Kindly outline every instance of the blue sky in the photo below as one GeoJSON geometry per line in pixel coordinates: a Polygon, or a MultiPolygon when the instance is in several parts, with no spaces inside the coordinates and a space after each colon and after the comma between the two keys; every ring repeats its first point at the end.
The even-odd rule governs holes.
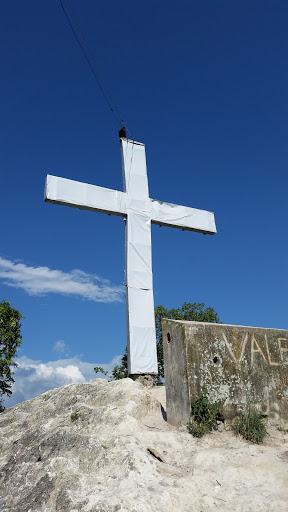
{"type": "MultiPolygon", "coordinates": [[[[214,211],[218,233],[210,236],[157,226],[152,227],[152,248],[155,304],[169,308],[181,306],[185,302],[203,302],[217,311],[223,323],[288,329],[287,302],[287,40],[288,4],[284,1],[153,1],[126,3],[70,0],[101,71],[134,138],[146,145],[150,197],[164,201],[214,211]]],[[[124,223],[121,218],[44,203],[44,182],[47,173],[122,191],[121,161],[118,134],[121,124],[115,121],[77,44],[58,1],[15,0],[1,4],[0,38],[1,66],[1,195],[0,300],[7,300],[26,317],[22,324],[23,340],[19,355],[12,398],[5,401],[7,407],[59,385],[94,378],[93,366],[98,365],[110,369],[119,361],[126,345],[126,311],[124,295],[124,223]]]]}

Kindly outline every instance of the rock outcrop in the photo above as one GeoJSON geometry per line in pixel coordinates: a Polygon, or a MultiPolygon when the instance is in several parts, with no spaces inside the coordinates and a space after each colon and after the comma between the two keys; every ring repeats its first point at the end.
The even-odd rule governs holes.
{"type": "Polygon", "coordinates": [[[118,512],[206,512],[219,508],[223,511],[236,511],[287,512],[288,494],[287,486],[288,470],[288,434],[273,429],[263,446],[255,446],[236,438],[228,431],[216,432],[198,440],[192,437],[185,431],[168,425],[165,419],[163,388],[148,389],[130,379],[108,383],[105,379],[96,379],[88,383],[68,385],[48,392],[30,401],[24,402],[0,414],[0,512],[118,512]]]}

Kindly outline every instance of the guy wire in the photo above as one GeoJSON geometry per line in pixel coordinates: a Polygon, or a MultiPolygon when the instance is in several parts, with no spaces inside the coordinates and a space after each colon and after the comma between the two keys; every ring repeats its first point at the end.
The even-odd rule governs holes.
{"type": "Polygon", "coordinates": [[[85,36],[82,30],[74,12],[70,4],[69,0],[66,0],[73,17],[77,25],[86,47],[98,69],[96,70],[100,76],[108,94],[105,93],[104,87],[102,87],[101,83],[96,74],[88,56],[79,38],[76,33],[65,8],[63,4],[62,0],[60,0],[60,4],[63,11],[71,29],[76,40],[81,49],[84,56],[88,64],[97,83],[99,88],[113,115],[118,125],[120,119],[121,122],[126,128],[132,139],[131,133],[125,123],[117,104],[113,102],[117,111],[117,115],[109,98],[109,94],[113,101],[112,95],[106,83],[102,74],[99,69],[97,61],[91,49],[88,44],[85,36]]]}
{"type": "Polygon", "coordinates": [[[105,80],[98,63],[96,58],[91,48],[88,44],[87,40],[82,30],[74,11],[73,10],[69,1],[70,0],[66,0],[67,3],[77,25],[79,29],[79,31],[83,39],[87,49],[91,56],[94,61],[97,68],[98,74],[101,77],[102,81],[106,88],[107,92],[112,101],[112,103],[117,111],[122,123],[125,124],[125,123],[118,106],[115,101],[106,81],[105,80]]]}

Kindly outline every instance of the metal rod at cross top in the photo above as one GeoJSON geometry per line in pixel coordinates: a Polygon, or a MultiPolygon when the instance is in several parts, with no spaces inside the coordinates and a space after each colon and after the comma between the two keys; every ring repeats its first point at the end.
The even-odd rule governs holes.
{"type": "Polygon", "coordinates": [[[121,138],[123,185],[123,192],[49,175],[46,176],[45,195],[45,201],[63,205],[121,216],[126,219],[126,288],[128,369],[129,375],[158,374],[156,345],[151,250],[151,223],[209,234],[216,233],[214,214],[207,211],[166,203],[149,198],[145,150],[144,144],[127,139],[121,138]]]}

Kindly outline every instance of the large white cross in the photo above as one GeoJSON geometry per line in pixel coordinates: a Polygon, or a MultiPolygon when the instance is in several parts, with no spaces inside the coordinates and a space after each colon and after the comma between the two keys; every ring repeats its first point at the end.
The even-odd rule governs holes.
{"type": "Polygon", "coordinates": [[[121,143],[122,154],[123,192],[49,175],[46,176],[45,201],[63,205],[121,216],[126,219],[126,283],[128,370],[129,374],[147,374],[158,375],[157,361],[152,272],[151,243],[151,223],[209,234],[216,233],[214,213],[154,200],[149,197],[145,150],[144,144],[122,138],[121,143]]]}

